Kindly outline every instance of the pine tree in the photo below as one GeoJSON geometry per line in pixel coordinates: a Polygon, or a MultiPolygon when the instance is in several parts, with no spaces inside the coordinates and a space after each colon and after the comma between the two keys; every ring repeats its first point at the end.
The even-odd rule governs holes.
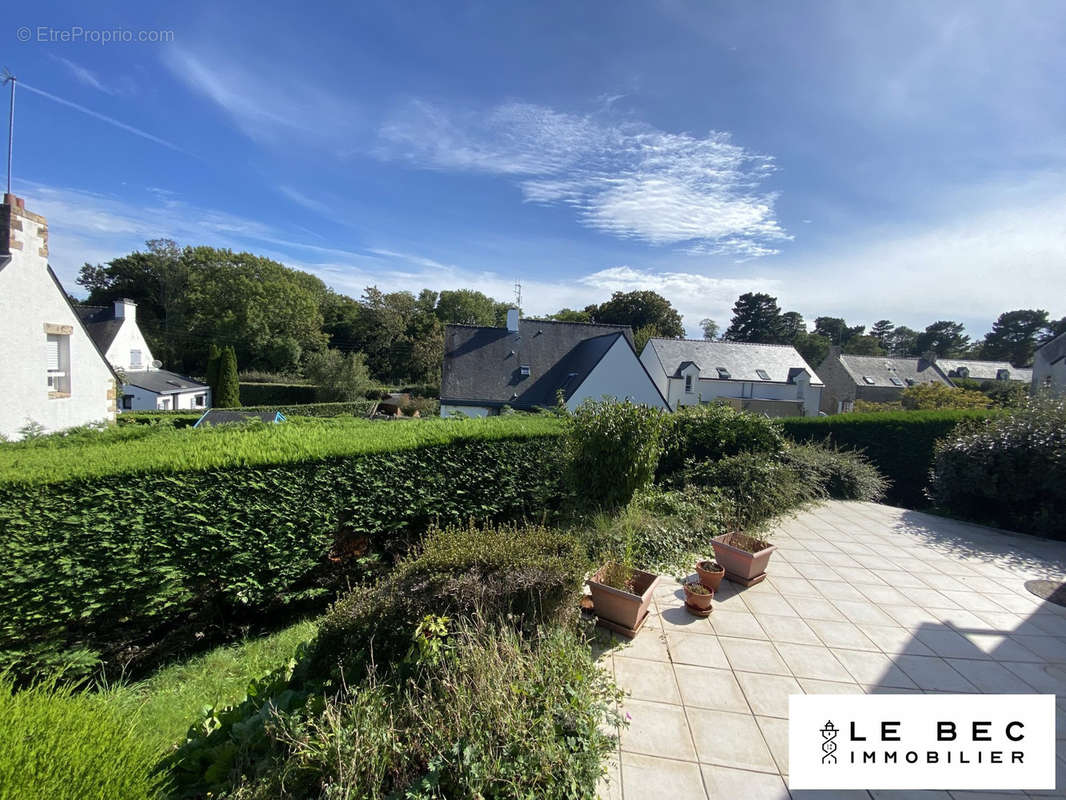
{"type": "Polygon", "coordinates": [[[237,362],[235,351],[232,346],[227,346],[222,351],[219,368],[217,393],[214,397],[213,406],[221,408],[234,408],[240,406],[239,395],[239,384],[237,362]]]}
{"type": "Polygon", "coordinates": [[[209,348],[206,366],[205,376],[205,380],[211,390],[212,396],[217,396],[218,388],[218,382],[221,353],[219,348],[216,344],[212,343],[209,348]]]}

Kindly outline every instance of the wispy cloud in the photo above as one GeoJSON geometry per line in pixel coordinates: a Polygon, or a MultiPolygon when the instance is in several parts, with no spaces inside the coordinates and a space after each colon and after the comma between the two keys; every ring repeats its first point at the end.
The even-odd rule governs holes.
{"type": "Polygon", "coordinates": [[[776,194],[759,188],[775,168],[773,159],[734,144],[728,134],[712,131],[705,136],[667,132],[642,123],[564,113],[541,106],[514,103],[483,111],[452,112],[423,101],[411,101],[379,130],[378,156],[432,169],[500,174],[517,182],[527,202],[572,206],[585,226],[621,237],[638,239],[657,245],[679,245],[689,252],[753,257],[777,253],[776,244],[791,238],[777,220],[774,209],[776,194]]]}
{"type": "Polygon", "coordinates": [[[127,76],[123,76],[117,85],[112,85],[103,81],[92,71],[82,65],[64,57],[49,53],[51,59],[63,65],[78,82],[93,89],[112,96],[133,94],[135,90],[135,83],[127,76]]]}

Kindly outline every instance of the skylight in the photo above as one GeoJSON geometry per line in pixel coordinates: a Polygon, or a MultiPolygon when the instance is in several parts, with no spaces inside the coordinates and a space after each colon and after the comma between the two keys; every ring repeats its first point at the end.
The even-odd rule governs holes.
{"type": "Polygon", "coordinates": [[[716,367],[719,379],[728,380],[732,377],[731,376],[730,372],[724,367],[716,367]]]}
{"type": "Polygon", "coordinates": [[[525,376],[529,376],[531,371],[530,365],[521,365],[519,368],[520,375],[525,376]]]}
{"type": "Polygon", "coordinates": [[[756,369],[756,373],[761,380],[767,381],[771,380],[770,376],[766,370],[762,369],[756,369]]]}
{"type": "Polygon", "coordinates": [[[867,376],[863,376],[863,380],[866,384],[870,385],[874,385],[875,381],[873,377],[867,376]]]}
{"type": "Polygon", "coordinates": [[[904,384],[900,378],[894,376],[889,379],[893,384],[893,385],[902,387],[904,384]]]}

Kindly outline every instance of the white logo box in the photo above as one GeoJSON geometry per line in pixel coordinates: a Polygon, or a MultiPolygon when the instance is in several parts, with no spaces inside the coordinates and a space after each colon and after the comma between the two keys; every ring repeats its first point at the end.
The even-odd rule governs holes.
{"type": "Polygon", "coordinates": [[[789,789],[840,789],[1055,790],[1055,695],[880,694],[876,695],[792,695],[789,704],[789,789]],[[949,736],[954,724],[955,740],[940,740],[949,736]]]}

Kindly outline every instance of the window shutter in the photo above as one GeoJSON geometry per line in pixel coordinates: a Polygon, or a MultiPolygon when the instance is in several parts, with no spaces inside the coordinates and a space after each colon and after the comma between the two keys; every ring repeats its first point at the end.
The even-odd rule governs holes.
{"type": "Polygon", "coordinates": [[[57,335],[47,335],[47,370],[52,371],[59,371],[60,367],[59,338],[57,335]]]}

